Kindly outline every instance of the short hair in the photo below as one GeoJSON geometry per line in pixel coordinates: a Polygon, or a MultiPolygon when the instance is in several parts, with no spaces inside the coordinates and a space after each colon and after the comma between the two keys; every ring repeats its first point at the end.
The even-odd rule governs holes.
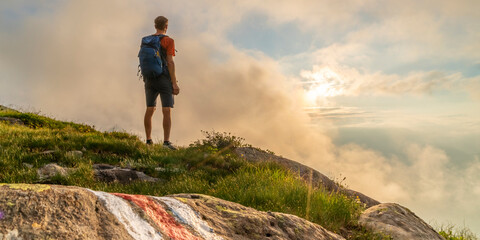
{"type": "Polygon", "coordinates": [[[168,19],[166,17],[162,16],[157,16],[159,17],[155,18],[154,22],[155,24],[155,28],[161,30],[165,29],[166,25],[168,21],[168,19]]]}

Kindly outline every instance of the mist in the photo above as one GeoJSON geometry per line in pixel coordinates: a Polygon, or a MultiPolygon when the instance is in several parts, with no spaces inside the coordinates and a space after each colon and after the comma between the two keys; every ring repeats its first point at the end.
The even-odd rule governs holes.
{"type": "MultiPolygon", "coordinates": [[[[480,178],[474,169],[480,170],[480,160],[477,159],[464,169],[452,169],[452,160],[444,151],[428,144],[407,143],[403,148],[404,155],[386,155],[370,148],[353,144],[334,145],[335,125],[330,119],[315,119],[315,125],[305,110],[305,90],[283,75],[278,62],[260,53],[238,49],[223,38],[219,38],[194,24],[181,17],[178,7],[168,6],[165,11],[171,13],[171,18],[164,12],[154,12],[146,6],[133,1],[112,2],[84,1],[71,1],[43,6],[38,2],[39,11],[9,21],[16,21],[14,29],[3,27],[0,43],[0,104],[35,111],[63,120],[71,120],[92,125],[101,130],[122,130],[136,134],[143,139],[143,117],[145,106],[143,83],[137,76],[137,54],[141,37],[154,32],[152,19],[163,14],[170,18],[168,33],[174,38],[178,52],[175,58],[180,94],[174,98],[172,140],[175,144],[185,146],[202,136],[200,130],[224,131],[245,138],[246,142],[310,166],[335,179],[347,177],[345,184],[380,201],[392,201],[406,205],[426,220],[468,219],[467,223],[480,223],[480,203],[476,202],[480,195],[475,183],[480,183],[480,178]],[[454,204],[450,211],[445,208],[454,204]],[[467,189],[477,189],[471,193],[467,189]]],[[[422,92],[428,91],[432,88],[413,76],[407,80],[408,85],[388,85],[385,79],[383,91],[392,92],[411,90],[422,92]]],[[[161,113],[157,112],[154,117],[153,137],[157,142],[162,140],[161,113]]],[[[350,91],[359,92],[369,88],[373,84],[365,79],[365,84],[350,91]]],[[[10,8],[19,15],[23,9],[3,2],[2,8],[10,8]]],[[[437,83],[443,85],[449,76],[441,75],[437,83]]],[[[399,77],[392,76],[397,83],[399,77]]]]}

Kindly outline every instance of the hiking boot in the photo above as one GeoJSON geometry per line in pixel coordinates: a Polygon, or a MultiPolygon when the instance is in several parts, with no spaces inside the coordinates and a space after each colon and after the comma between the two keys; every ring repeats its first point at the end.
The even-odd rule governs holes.
{"type": "Polygon", "coordinates": [[[166,148],[173,150],[177,150],[177,148],[175,146],[174,147],[170,141],[166,141],[163,143],[163,147],[166,148]]]}
{"type": "Polygon", "coordinates": [[[153,145],[153,141],[151,139],[147,139],[149,140],[146,140],[146,144],[149,145],[153,145]]]}

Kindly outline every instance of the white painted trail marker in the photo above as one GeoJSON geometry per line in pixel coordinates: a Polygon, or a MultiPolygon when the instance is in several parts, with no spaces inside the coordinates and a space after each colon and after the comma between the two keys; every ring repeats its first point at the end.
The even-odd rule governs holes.
{"type": "Polygon", "coordinates": [[[201,219],[199,215],[188,205],[174,198],[168,197],[154,197],[154,198],[163,202],[170,208],[172,212],[178,219],[181,222],[188,225],[197,231],[201,236],[207,240],[224,240],[219,236],[214,233],[212,228],[208,224],[208,223],[201,219]]]}
{"type": "Polygon", "coordinates": [[[158,233],[156,229],[151,226],[148,222],[141,218],[138,214],[134,212],[130,205],[123,199],[108,193],[90,190],[92,192],[101,200],[103,201],[108,211],[110,211],[124,226],[128,232],[134,239],[139,240],[163,240],[162,236],[158,233]]]}

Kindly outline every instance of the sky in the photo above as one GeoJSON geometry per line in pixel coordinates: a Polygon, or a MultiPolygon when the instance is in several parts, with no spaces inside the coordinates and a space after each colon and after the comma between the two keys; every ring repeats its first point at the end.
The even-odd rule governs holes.
{"type": "MultiPolygon", "coordinates": [[[[141,37],[153,33],[153,19],[162,14],[169,19],[168,35],[175,39],[177,52],[175,59],[177,75],[181,92],[174,100],[172,140],[176,145],[187,145],[202,136],[200,130],[227,132],[245,138],[246,142],[310,166],[354,189],[382,202],[395,202],[407,207],[433,226],[450,224],[469,228],[480,236],[480,71],[480,2],[465,0],[382,1],[378,0],[350,1],[319,0],[277,1],[217,1],[211,0],[185,1],[125,0],[121,1],[3,0],[0,5],[0,104],[61,119],[87,123],[103,130],[123,130],[143,137],[143,116],[145,109],[143,83],[137,75],[139,45],[141,37]]],[[[153,133],[156,141],[162,141],[161,118],[157,112],[153,133]]]]}

